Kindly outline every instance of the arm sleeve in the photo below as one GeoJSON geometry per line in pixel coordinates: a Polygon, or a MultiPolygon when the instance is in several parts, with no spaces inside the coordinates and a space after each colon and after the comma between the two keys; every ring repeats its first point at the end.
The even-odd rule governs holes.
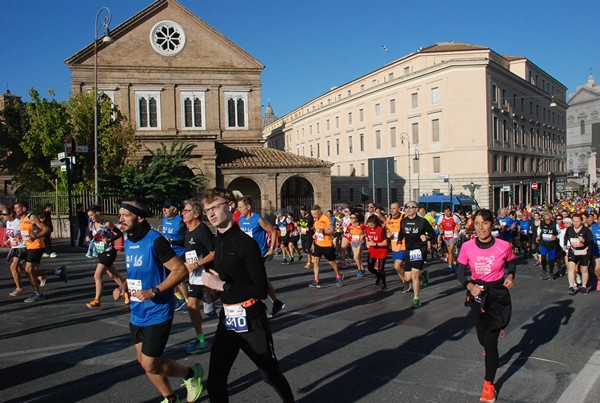
{"type": "Polygon", "coordinates": [[[507,272],[508,274],[512,274],[514,279],[516,272],[516,259],[510,260],[512,261],[507,262],[507,272]]]}
{"type": "Polygon", "coordinates": [[[154,242],[154,248],[157,254],[159,261],[163,264],[167,262],[172,259],[176,255],[168,241],[163,236],[155,238],[157,239],[154,242]]]}
{"type": "Polygon", "coordinates": [[[457,279],[461,285],[466,288],[466,287],[469,282],[466,278],[466,265],[462,264],[463,263],[458,263],[457,266],[456,275],[457,279]]]}
{"type": "Polygon", "coordinates": [[[113,226],[111,238],[112,241],[114,241],[122,237],[123,237],[123,233],[117,226],[113,226]]]}

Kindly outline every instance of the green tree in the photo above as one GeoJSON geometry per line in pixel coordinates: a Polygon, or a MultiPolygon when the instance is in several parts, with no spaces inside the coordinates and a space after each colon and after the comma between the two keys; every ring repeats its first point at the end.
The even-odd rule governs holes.
{"type": "Polygon", "coordinates": [[[10,102],[6,104],[4,109],[0,111],[0,169],[12,176],[19,174],[25,169],[26,161],[26,156],[20,144],[25,134],[28,130],[29,121],[26,113],[24,104],[20,102],[10,102]]]}
{"type": "Polygon", "coordinates": [[[197,195],[203,188],[204,176],[194,174],[187,164],[192,156],[192,152],[198,146],[190,143],[185,144],[177,138],[169,147],[162,143],[160,147],[153,151],[147,148],[150,156],[142,160],[134,161],[124,166],[121,171],[111,176],[106,176],[101,187],[107,196],[115,196],[122,198],[126,196],[133,195],[145,198],[152,206],[157,207],[167,198],[185,199],[197,195]]]}

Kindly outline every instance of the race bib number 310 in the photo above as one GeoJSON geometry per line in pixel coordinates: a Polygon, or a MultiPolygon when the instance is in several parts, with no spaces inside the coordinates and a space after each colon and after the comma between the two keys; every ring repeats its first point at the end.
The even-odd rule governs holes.
{"type": "Polygon", "coordinates": [[[239,333],[248,331],[248,326],[246,312],[245,308],[240,304],[238,305],[224,306],[223,308],[225,311],[225,325],[227,330],[232,330],[239,333]]]}

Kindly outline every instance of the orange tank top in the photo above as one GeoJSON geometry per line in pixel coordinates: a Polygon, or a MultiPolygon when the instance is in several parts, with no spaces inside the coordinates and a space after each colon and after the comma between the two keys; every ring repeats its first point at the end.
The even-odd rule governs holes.
{"type": "Polygon", "coordinates": [[[20,220],[20,227],[21,235],[25,243],[27,249],[41,249],[45,248],[45,245],[43,239],[36,239],[33,230],[33,224],[30,220],[30,215],[32,214],[27,214],[27,216],[20,220]]]}

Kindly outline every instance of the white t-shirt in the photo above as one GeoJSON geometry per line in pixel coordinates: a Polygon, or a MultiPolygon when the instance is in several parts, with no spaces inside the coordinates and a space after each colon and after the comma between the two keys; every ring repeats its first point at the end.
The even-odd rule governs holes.
{"type": "Polygon", "coordinates": [[[11,248],[25,248],[25,244],[23,240],[20,235],[20,218],[16,218],[11,221],[6,220],[6,235],[9,240],[11,248]]]}

